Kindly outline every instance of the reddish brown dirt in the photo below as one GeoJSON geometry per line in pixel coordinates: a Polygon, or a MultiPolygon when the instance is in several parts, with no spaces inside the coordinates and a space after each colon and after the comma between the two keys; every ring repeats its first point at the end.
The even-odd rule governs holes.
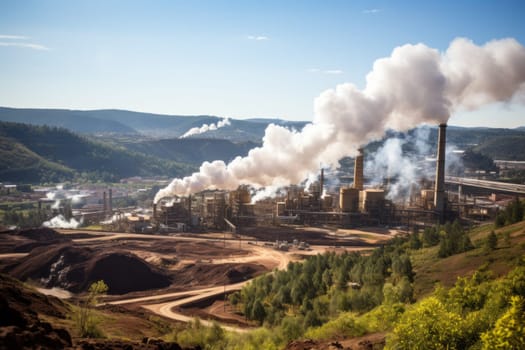
{"type": "Polygon", "coordinates": [[[200,287],[215,286],[223,284],[231,284],[243,281],[254,277],[267,271],[262,265],[246,263],[248,264],[211,264],[198,263],[187,265],[179,270],[173,271],[172,276],[174,284],[185,288],[182,289],[187,289],[189,286],[194,287],[200,287]]]}
{"type": "Polygon", "coordinates": [[[72,345],[71,336],[67,330],[59,328],[54,328],[50,323],[42,321],[38,315],[45,315],[51,317],[64,319],[69,311],[66,305],[56,298],[45,296],[30,289],[24,286],[18,281],[0,273],[0,349],[34,349],[38,344],[43,349],[55,349],[67,347],[72,345]]]}
{"type": "Polygon", "coordinates": [[[193,241],[161,240],[142,238],[125,237],[127,238],[103,241],[86,241],[88,242],[77,241],[76,244],[86,247],[94,247],[108,249],[113,249],[116,247],[131,251],[146,251],[175,256],[179,259],[220,258],[234,256],[239,256],[248,255],[247,251],[227,246],[225,248],[223,242],[207,241],[193,241]]]}
{"type": "MultiPolygon", "coordinates": [[[[143,338],[142,342],[122,340],[72,338],[69,331],[63,328],[59,328],[48,322],[42,321],[41,316],[52,322],[58,322],[67,318],[71,312],[66,305],[59,299],[41,294],[25,286],[17,280],[0,273],[0,350],[24,349],[74,349],[105,350],[114,349],[171,350],[183,350],[178,344],[151,338],[143,338]]],[[[190,350],[196,348],[184,348],[190,350]]]]}
{"type": "Polygon", "coordinates": [[[298,340],[290,342],[286,347],[285,350],[334,350],[338,349],[345,350],[370,350],[383,349],[385,345],[385,339],[386,333],[375,333],[364,336],[345,340],[333,341],[298,340]]]}
{"type": "Polygon", "coordinates": [[[344,347],[337,341],[331,342],[325,342],[310,340],[299,340],[297,341],[293,341],[287,344],[285,350],[339,350],[337,349],[351,350],[350,348],[344,347]]]}
{"type": "Polygon", "coordinates": [[[326,231],[322,230],[308,229],[307,230],[293,227],[245,227],[240,233],[244,236],[248,236],[258,240],[273,242],[277,240],[292,242],[295,239],[306,242],[311,245],[328,245],[366,247],[373,247],[374,245],[359,238],[343,238],[329,235],[326,231]]]}
{"type": "Polygon", "coordinates": [[[11,231],[0,233],[0,254],[11,253],[26,253],[37,247],[52,244],[58,244],[68,242],[72,239],[68,237],[64,236],[49,228],[35,228],[16,231],[11,231]]]}
{"type": "Polygon", "coordinates": [[[183,307],[177,308],[177,311],[187,315],[197,316],[203,319],[212,320],[216,320],[222,323],[245,328],[248,327],[257,327],[256,323],[248,321],[245,317],[233,310],[231,305],[227,302],[226,309],[224,306],[224,295],[220,295],[189,304],[184,305],[183,307]]]}
{"type": "Polygon", "coordinates": [[[40,247],[35,249],[19,263],[7,269],[10,274],[22,280],[32,279],[38,281],[46,287],[59,287],[74,292],[86,291],[91,283],[103,279],[109,287],[108,294],[122,294],[134,291],[163,288],[171,285],[171,280],[168,275],[145,262],[132,254],[122,251],[112,251],[108,252],[86,247],[80,248],[67,243],[56,247],[40,247]]]}
{"type": "MultiPolygon", "coordinates": [[[[146,237],[126,237],[115,239],[82,241],[82,238],[94,238],[85,233],[69,233],[66,237],[48,228],[27,231],[16,235],[9,235],[10,249],[21,241],[47,245],[37,247],[26,257],[3,260],[0,266],[2,270],[24,281],[29,279],[49,288],[58,287],[74,292],[85,291],[93,281],[102,280],[109,286],[109,294],[121,294],[166,288],[177,291],[187,289],[240,282],[267,271],[263,265],[251,263],[236,263],[212,264],[210,259],[224,259],[249,255],[248,251],[239,249],[221,241],[191,241],[171,239],[150,239],[146,237]],[[69,238],[76,237],[74,242],[69,238]]],[[[94,234],[95,237],[108,236],[94,234]]]]}

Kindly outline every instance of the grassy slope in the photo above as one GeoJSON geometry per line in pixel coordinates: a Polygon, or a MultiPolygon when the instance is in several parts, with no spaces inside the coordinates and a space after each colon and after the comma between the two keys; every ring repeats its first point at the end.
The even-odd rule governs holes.
{"type": "Polygon", "coordinates": [[[63,165],[48,160],[32,151],[22,144],[11,139],[0,136],[0,179],[7,181],[16,181],[25,178],[28,182],[37,181],[47,176],[47,174],[55,174],[58,178],[67,179],[73,178],[74,170],[63,165]]]}
{"type": "Polygon", "coordinates": [[[495,231],[498,237],[498,245],[497,249],[489,253],[485,253],[482,246],[484,240],[493,228],[492,224],[484,225],[474,229],[469,234],[472,242],[477,248],[473,250],[441,259],[438,256],[438,246],[422,249],[418,251],[413,251],[412,256],[412,261],[416,276],[414,284],[414,290],[417,300],[430,293],[438,282],[447,287],[451,287],[459,276],[472,275],[478,268],[484,264],[488,264],[488,268],[493,271],[495,278],[504,275],[515,265],[516,258],[518,260],[525,251],[525,221],[512,225],[503,227],[495,231]],[[503,237],[505,232],[510,232],[510,245],[505,244],[503,237]]]}

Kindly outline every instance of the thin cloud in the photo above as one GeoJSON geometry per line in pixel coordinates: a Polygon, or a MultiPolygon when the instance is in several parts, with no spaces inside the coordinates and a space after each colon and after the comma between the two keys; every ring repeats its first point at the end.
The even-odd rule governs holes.
{"type": "Polygon", "coordinates": [[[30,43],[10,42],[0,42],[0,46],[9,47],[15,47],[28,48],[36,50],[49,50],[51,49],[43,45],[30,43]]]}
{"type": "Polygon", "coordinates": [[[251,40],[260,41],[265,41],[270,39],[269,37],[262,35],[256,36],[252,35],[248,35],[247,38],[247,39],[251,40]]]}
{"type": "Polygon", "coordinates": [[[335,75],[343,74],[344,72],[343,70],[335,69],[333,70],[328,70],[322,71],[326,74],[330,74],[335,75]]]}
{"type": "Polygon", "coordinates": [[[332,75],[339,75],[344,73],[344,71],[339,69],[328,69],[324,70],[317,68],[309,68],[307,71],[311,73],[320,73],[332,75]]]}
{"type": "Polygon", "coordinates": [[[378,13],[382,11],[382,9],[372,8],[374,9],[367,9],[362,11],[363,14],[374,14],[378,13]]]}
{"type": "Polygon", "coordinates": [[[25,36],[13,35],[8,35],[0,34],[0,39],[7,40],[25,40],[29,39],[29,38],[25,36]]]}

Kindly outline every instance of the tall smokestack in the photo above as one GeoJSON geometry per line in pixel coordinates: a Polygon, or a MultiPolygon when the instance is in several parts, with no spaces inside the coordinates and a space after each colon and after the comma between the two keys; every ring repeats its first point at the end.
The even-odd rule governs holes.
{"type": "Polygon", "coordinates": [[[359,153],[357,157],[355,158],[354,173],[354,183],[353,188],[360,190],[363,190],[363,176],[364,178],[363,171],[363,148],[359,148],[359,153]]]}
{"type": "Polygon", "coordinates": [[[446,136],[446,129],[447,125],[443,123],[439,125],[438,148],[436,170],[435,186],[434,203],[435,209],[439,214],[442,222],[445,209],[445,195],[444,191],[445,183],[445,158],[446,136]]]}
{"type": "Polygon", "coordinates": [[[109,191],[108,208],[110,214],[112,214],[112,190],[110,187],[109,191]]]}
{"type": "Polygon", "coordinates": [[[104,213],[107,213],[108,209],[107,211],[107,195],[105,191],[103,193],[103,209],[104,213]]]}
{"type": "Polygon", "coordinates": [[[321,168],[320,181],[320,193],[321,197],[323,195],[324,179],[324,170],[325,169],[321,168]]]}
{"type": "Polygon", "coordinates": [[[324,170],[325,169],[321,168],[319,192],[319,209],[322,210],[323,208],[323,196],[324,178],[324,170]]]}

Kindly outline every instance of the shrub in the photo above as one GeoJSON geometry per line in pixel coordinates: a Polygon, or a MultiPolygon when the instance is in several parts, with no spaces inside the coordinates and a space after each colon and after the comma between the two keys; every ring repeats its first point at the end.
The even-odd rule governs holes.
{"type": "Polygon", "coordinates": [[[108,287],[103,280],[99,280],[99,281],[92,283],[89,288],[88,293],[84,299],[80,303],[73,317],[75,321],[80,337],[99,338],[103,336],[102,331],[98,328],[99,320],[93,312],[93,308],[97,303],[99,297],[107,292],[108,287]]]}

